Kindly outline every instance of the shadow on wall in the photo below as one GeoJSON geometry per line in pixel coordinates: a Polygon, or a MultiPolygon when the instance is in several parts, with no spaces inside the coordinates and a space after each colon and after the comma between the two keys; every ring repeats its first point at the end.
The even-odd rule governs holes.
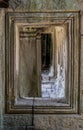
{"type": "Polygon", "coordinates": [[[9,5],[9,0],[0,0],[0,8],[7,8],[9,5]]]}

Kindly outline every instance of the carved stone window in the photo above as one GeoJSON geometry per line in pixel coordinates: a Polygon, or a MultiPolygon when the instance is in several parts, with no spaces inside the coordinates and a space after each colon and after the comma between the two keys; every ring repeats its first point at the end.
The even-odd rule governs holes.
{"type": "Polygon", "coordinates": [[[6,97],[6,107],[7,113],[30,113],[33,103],[34,99],[34,112],[37,113],[79,113],[79,51],[80,37],[80,33],[79,26],[80,28],[79,17],[79,11],[56,11],[50,12],[52,11],[42,12],[37,11],[35,12],[8,12],[6,15],[6,92],[7,90],[6,97]]]}

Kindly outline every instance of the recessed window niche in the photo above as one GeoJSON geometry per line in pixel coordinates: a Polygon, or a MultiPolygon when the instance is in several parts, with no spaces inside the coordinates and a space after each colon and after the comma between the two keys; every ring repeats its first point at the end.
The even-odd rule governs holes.
{"type": "Polygon", "coordinates": [[[42,12],[37,11],[35,12],[8,12],[6,15],[6,92],[7,90],[6,97],[6,113],[32,113],[33,100],[34,102],[34,113],[79,113],[79,51],[80,37],[80,33],[79,26],[80,28],[79,17],[79,11],[52,11],[42,12]]]}

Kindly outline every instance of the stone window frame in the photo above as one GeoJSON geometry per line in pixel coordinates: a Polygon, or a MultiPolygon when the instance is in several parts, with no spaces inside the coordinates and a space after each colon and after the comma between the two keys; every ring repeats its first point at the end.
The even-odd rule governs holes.
{"type": "Polygon", "coordinates": [[[7,12],[6,15],[6,54],[5,56],[6,60],[5,69],[5,84],[6,94],[5,92],[6,101],[5,105],[6,109],[6,113],[32,113],[32,109],[33,99],[23,99],[19,97],[19,95],[16,96],[15,93],[17,88],[15,87],[14,82],[14,40],[14,28],[16,21],[18,24],[20,20],[32,19],[32,21],[37,19],[39,22],[45,20],[54,20],[55,22],[55,24],[59,24],[59,25],[67,23],[69,28],[69,25],[71,29],[70,32],[69,37],[71,37],[70,46],[69,45],[70,60],[68,63],[70,67],[68,68],[72,71],[70,72],[69,73],[69,78],[68,85],[67,87],[69,92],[68,93],[67,100],[65,101],[57,101],[53,99],[54,100],[48,100],[48,102],[54,101],[53,102],[53,104],[51,104],[43,105],[43,102],[46,102],[47,104],[47,100],[45,101],[42,99],[43,100],[35,99],[35,100],[39,105],[34,106],[34,113],[39,114],[79,114],[80,112],[80,70],[80,11],[31,11],[27,12],[7,12]],[[31,105],[29,103],[30,101],[31,105]],[[12,40],[11,38],[12,35],[12,40]],[[43,18],[42,16],[43,14],[43,18]]]}

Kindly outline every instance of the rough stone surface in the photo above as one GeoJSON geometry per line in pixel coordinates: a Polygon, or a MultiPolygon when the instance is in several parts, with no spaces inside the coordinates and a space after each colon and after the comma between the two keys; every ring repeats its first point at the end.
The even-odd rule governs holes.
{"type": "Polygon", "coordinates": [[[78,6],[80,11],[81,9],[81,33],[83,37],[83,0],[78,0],[78,6]]]}
{"type": "Polygon", "coordinates": [[[25,126],[21,126],[17,127],[16,126],[10,127],[6,127],[6,126],[1,130],[25,130],[26,127],[25,126]]]}
{"type": "Polygon", "coordinates": [[[3,121],[3,114],[2,116],[4,103],[3,100],[4,98],[3,93],[5,84],[4,80],[5,78],[4,74],[5,70],[4,71],[5,66],[4,62],[5,64],[4,60],[5,61],[4,57],[5,51],[4,53],[5,41],[5,34],[4,36],[5,29],[4,31],[5,27],[4,29],[5,25],[5,21],[4,23],[5,19],[5,14],[4,16],[5,13],[3,9],[0,9],[0,126],[2,129],[3,121]]]}
{"type": "Polygon", "coordinates": [[[10,0],[10,4],[9,2],[10,6],[10,8],[12,8],[14,10],[20,10],[18,9],[25,10],[43,10],[41,9],[46,10],[71,10],[72,9],[73,10],[78,9],[78,5],[76,0],[68,0],[70,1],[64,0],[10,0]]]}
{"type": "MultiPolygon", "coordinates": [[[[2,130],[18,130],[22,128],[22,130],[24,130],[26,125],[31,125],[31,116],[26,114],[26,115],[19,114],[13,115],[15,114],[3,114],[4,112],[4,104],[5,90],[4,91],[5,85],[5,68],[4,70],[5,66],[5,45],[5,29],[4,31],[5,23],[5,18],[4,13],[5,15],[4,9],[1,9],[0,12],[0,130],[4,129],[2,130]],[[18,126],[22,126],[20,127],[18,129],[18,126]]],[[[81,50],[80,61],[81,65],[80,74],[80,107],[81,105],[80,114],[78,115],[35,115],[35,127],[40,129],[47,130],[83,130],[83,43],[83,36],[81,36],[82,40],[81,41],[81,50]]],[[[10,0],[10,8],[14,9],[12,10],[14,11],[19,10],[23,11],[24,10],[44,10],[49,9],[54,10],[72,10],[83,9],[83,0],[10,0]]],[[[81,25],[83,26],[83,21],[82,19],[81,25]]],[[[81,31],[82,35],[83,33],[83,28],[81,31]]]]}
{"type": "Polygon", "coordinates": [[[77,0],[79,8],[79,10],[83,10],[83,0],[77,0]]]}
{"type": "Polygon", "coordinates": [[[31,119],[32,115],[29,115],[25,114],[27,115],[23,114],[25,115],[19,114],[17,114],[13,115],[15,114],[7,115],[9,114],[4,114],[3,125],[6,126],[12,126],[10,127],[15,126],[22,126],[31,125],[32,121],[31,119]]]}

